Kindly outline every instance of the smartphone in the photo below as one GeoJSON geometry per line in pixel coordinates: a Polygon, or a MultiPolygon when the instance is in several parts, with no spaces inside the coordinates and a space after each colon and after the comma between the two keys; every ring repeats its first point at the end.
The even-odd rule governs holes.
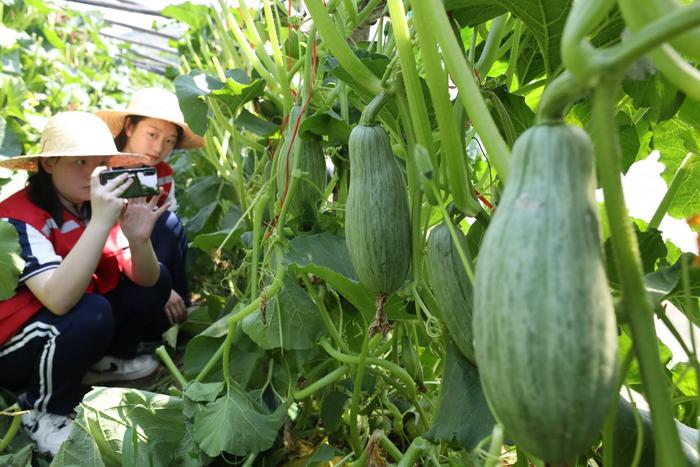
{"type": "Polygon", "coordinates": [[[145,167],[141,168],[121,169],[114,169],[101,172],[99,176],[100,183],[104,185],[109,180],[119,176],[123,173],[127,173],[133,181],[131,185],[119,196],[122,198],[132,198],[159,195],[159,190],[156,169],[153,167],[145,167]]]}

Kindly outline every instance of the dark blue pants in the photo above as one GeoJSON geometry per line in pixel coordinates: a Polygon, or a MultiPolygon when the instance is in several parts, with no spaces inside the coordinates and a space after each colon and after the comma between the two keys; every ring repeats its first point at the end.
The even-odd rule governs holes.
{"type": "Polygon", "coordinates": [[[186,273],[186,256],[188,243],[184,227],[176,214],[170,211],[165,211],[157,221],[152,232],[151,238],[151,242],[159,262],[165,266],[170,273],[172,280],[173,288],[182,298],[187,306],[191,305],[189,297],[186,273]]]}
{"type": "Polygon", "coordinates": [[[65,315],[56,315],[43,307],[19,332],[0,348],[0,386],[16,391],[27,391],[20,396],[20,405],[24,408],[33,408],[51,413],[70,414],[82,398],[81,379],[88,369],[103,356],[107,354],[123,358],[135,357],[138,343],[160,335],[169,326],[162,310],[171,289],[171,281],[168,271],[161,266],[161,274],[158,282],[151,288],[140,287],[124,276],[116,289],[104,295],[87,294],[65,315]]]}

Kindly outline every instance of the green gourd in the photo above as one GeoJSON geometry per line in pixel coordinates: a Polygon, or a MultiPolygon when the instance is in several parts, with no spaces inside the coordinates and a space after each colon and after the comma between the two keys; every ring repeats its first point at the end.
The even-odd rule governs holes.
{"type": "MultiPolygon", "coordinates": [[[[431,230],[427,243],[427,251],[426,260],[430,285],[440,308],[442,318],[448,332],[461,352],[471,363],[475,363],[472,328],[473,288],[446,224],[442,223],[431,230]]],[[[468,251],[465,237],[460,230],[456,229],[457,236],[465,253],[468,251]]]]}
{"type": "Polygon", "coordinates": [[[323,197],[323,192],[326,185],[326,164],[321,141],[315,138],[302,139],[298,133],[295,135],[298,120],[302,118],[300,106],[295,106],[290,113],[290,117],[283,144],[277,158],[277,186],[279,198],[285,196],[285,203],[289,203],[287,210],[289,215],[300,218],[303,224],[313,223],[318,214],[318,209],[323,197]],[[295,170],[301,171],[303,175],[299,180],[295,191],[289,196],[285,195],[293,176],[295,170]],[[292,143],[291,151],[289,148],[292,143]]]}
{"type": "Polygon", "coordinates": [[[409,270],[411,259],[411,241],[410,214],[405,180],[393,153],[387,133],[381,126],[359,124],[352,130],[349,140],[350,173],[349,190],[346,206],[345,229],[346,243],[351,261],[362,284],[375,294],[386,296],[396,291],[403,283],[409,270]]]}
{"type": "Polygon", "coordinates": [[[572,462],[596,442],[613,402],[617,399],[617,343],[615,314],[602,259],[597,213],[593,149],[588,135],[579,128],[562,124],[536,126],[523,133],[514,144],[510,175],[500,203],[485,235],[476,265],[475,284],[474,335],[475,354],[485,394],[496,417],[505,427],[506,435],[524,450],[550,463],[572,462]]]}

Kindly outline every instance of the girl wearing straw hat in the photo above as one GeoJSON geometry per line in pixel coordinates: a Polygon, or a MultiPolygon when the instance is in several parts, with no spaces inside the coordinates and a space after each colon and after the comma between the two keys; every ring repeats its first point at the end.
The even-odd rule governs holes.
{"type": "Polygon", "coordinates": [[[175,94],[162,88],[144,88],[134,93],[126,110],[102,110],[95,113],[106,122],[115,138],[116,145],[119,150],[147,155],[148,159],[145,164],[156,168],[160,187],[167,196],[170,208],[158,221],[153,229],[152,242],[159,261],[169,269],[173,282],[173,289],[164,308],[165,314],[171,324],[182,321],[187,317],[187,309],[190,305],[185,269],[187,244],[184,228],[175,212],[176,206],[173,176],[173,169],[164,160],[175,149],[188,149],[204,147],[204,140],[190,129],[186,123],[175,94]]]}
{"type": "Polygon", "coordinates": [[[0,160],[0,167],[33,171],[26,187],[0,203],[0,217],[13,225],[17,231],[25,264],[16,294],[11,298],[0,302],[0,386],[23,392],[18,398],[21,406],[29,411],[22,415],[22,423],[40,451],[55,454],[69,433],[72,422],[70,417],[83,395],[82,385],[101,381],[135,379],[148,375],[158,368],[158,362],[150,355],[137,355],[138,343],[159,331],[157,319],[170,291],[171,281],[168,271],[159,265],[149,239],[156,220],[168,208],[142,198],[123,199],[119,196],[133,183],[125,173],[101,185],[98,175],[108,166],[130,165],[143,160],[143,156],[119,152],[106,125],[93,114],[82,112],[63,112],[52,117],[41,134],[41,153],[0,160]]]}

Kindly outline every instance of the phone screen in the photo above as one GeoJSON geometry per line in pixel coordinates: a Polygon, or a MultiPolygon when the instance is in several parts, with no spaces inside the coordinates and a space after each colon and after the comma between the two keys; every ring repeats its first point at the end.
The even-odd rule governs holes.
{"type": "Polygon", "coordinates": [[[106,184],[108,180],[117,177],[123,173],[128,173],[134,182],[119,196],[123,198],[130,198],[159,195],[159,191],[157,178],[156,169],[152,167],[144,167],[146,168],[124,169],[116,169],[105,171],[100,173],[100,184],[106,184]]]}

